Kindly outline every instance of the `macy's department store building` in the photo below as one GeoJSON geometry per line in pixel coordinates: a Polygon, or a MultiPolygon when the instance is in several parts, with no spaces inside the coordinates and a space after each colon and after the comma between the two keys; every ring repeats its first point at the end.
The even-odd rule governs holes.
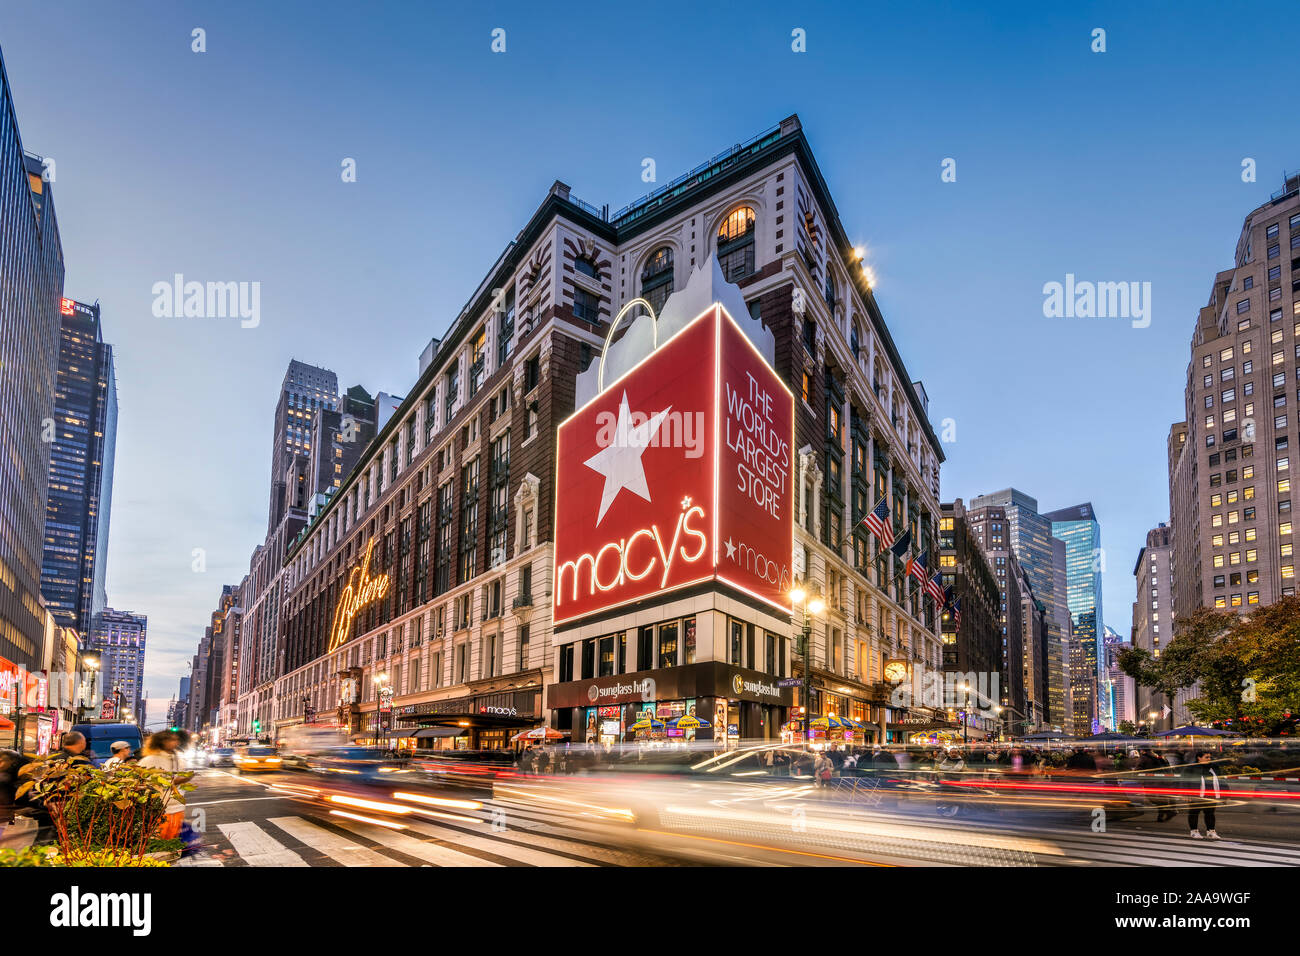
{"type": "Polygon", "coordinates": [[[556,679],[546,690],[551,726],[579,742],[778,739],[793,706],[789,595],[792,582],[792,494],[793,395],[772,369],[772,336],[738,304],[727,305],[727,285],[713,284],[723,301],[695,314],[687,296],[672,298],[657,321],[645,314],[578,381],[577,411],[557,429],[553,651],[556,679]]]}

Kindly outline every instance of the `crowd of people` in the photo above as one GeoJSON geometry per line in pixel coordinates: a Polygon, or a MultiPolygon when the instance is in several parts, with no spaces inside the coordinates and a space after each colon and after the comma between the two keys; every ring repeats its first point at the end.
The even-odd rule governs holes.
{"type": "MultiPolygon", "coordinates": [[[[110,755],[101,765],[106,771],[128,764],[173,773],[185,769],[179,753],[189,746],[189,733],[169,730],[151,734],[139,749],[133,749],[128,741],[115,741],[110,746],[110,755]]],[[[27,796],[19,798],[17,794],[25,779],[23,769],[39,759],[11,749],[0,749],[0,825],[11,824],[19,814],[32,817],[38,825],[38,840],[49,835],[49,815],[39,801],[27,796]]],[[[66,764],[70,766],[92,766],[93,762],[86,752],[88,743],[82,732],[70,731],[61,735],[58,748],[43,759],[46,764],[66,764]]],[[[183,825],[183,808],[174,796],[168,795],[164,805],[165,818],[160,837],[169,838],[180,837],[183,825]]]]}

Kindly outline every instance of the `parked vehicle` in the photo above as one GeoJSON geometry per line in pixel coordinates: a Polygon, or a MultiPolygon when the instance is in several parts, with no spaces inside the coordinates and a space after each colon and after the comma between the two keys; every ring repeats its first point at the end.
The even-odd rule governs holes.
{"type": "Polygon", "coordinates": [[[139,725],[109,721],[93,720],[84,723],[74,724],[71,729],[84,735],[87,741],[85,756],[91,759],[95,766],[101,766],[112,754],[110,748],[112,743],[125,740],[133,753],[138,752],[143,744],[139,725]]]}

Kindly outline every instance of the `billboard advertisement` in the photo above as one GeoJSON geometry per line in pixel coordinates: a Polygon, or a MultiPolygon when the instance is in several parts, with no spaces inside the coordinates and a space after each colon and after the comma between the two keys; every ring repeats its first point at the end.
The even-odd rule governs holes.
{"type": "Polygon", "coordinates": [[[715,305],[697,317],[561,424],[557,434],[554,618],[557,624],[710,580],[720,580],[788,612],[792,545],[793,396],[722,307],[715,305]]]}

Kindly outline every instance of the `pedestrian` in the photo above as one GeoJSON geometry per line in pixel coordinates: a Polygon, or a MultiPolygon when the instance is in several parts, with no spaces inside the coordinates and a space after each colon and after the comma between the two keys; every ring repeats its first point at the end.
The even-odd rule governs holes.
{"type": "Polygon", "coordinates": [[[128,763],[135,763],[137,758],[133,755],[129,742],[119,740],[114,742],[110,746],[111,756],[104,762],[103,770],[110,770],[128,763]]]}
{"type": "Polygon", "coordinates": [[[1189,803],[1189,813],[1190,838],[1218,840],[1222,838],[1216,832],[1216,808],[1220,803],[1220,779],[1212,764],[1213,756],[1210,751],[1197,753],[1196,762],[1190,766],[1188,776],[1195,782],[1199,782],[1199,800],[1189,803]],[[1206,832],[1203,838],[1199,830],[1198,816],[1203,813],[1206,832]]]}
{"type": "MultiPolygon", "coordinates": [[[[1148,747],[1144,747],[1137,752],[1135,768],[1139,780],[1145,783],[1147,778],[1153,776],[1155,771],[1167,769],[1168,765],[1148,747]]],[[[1177,816],[1174,799],[1153,793],[1146,798],[1150,804],[1156,809],[1156,823],[1162,823],[1177,816]]],[[[1152,780],[1154,787],[1158,790],[1159,784],[1152,780]]]]}
{"type": "Polygon", "coordinates": [[[830,760],[824,752],[818,752],[813,762],[813,768],[814,786],[820,789],[828,787],[832,776],[833,766],[830,760]]]}
{"type": "Polygon", "coordinates": [[[84,735],[76,731],[68,731],[62,735],[59,750],[50,755],[49,762],[65,762],[70,766],[93,766],[92,762],[84,753],[87,747],[87,741],[84,735]]]}
{"type": "MultiPolygon", "coordinates": [[[[177,752],[180,741],[176,734],[169,731],[160,731],[151,735],[142,750],[142,755],[138,763],[140,767],[175,774],[183,769],[177,752]]],[[[180,836],[184,819],[183,804],[170,791],[164,798],[164,820],[157,835],[163,839],[174,839],[180,836]]]]}
{"type": "Polygon", "coordinates": [[[19,785],[19,770],[28,760],[16,750],[4,749],[0,751],[0,826],[13,822],[16,802],[16,791],[19,785]]]}
{"type": "Polygon", "coordinates": [[[959,750],[955,747],[950,749],[939,764],[938,769],[946,773],[957,774],[964,772],[966,765],[963,756],[959,750]]]}
{"type": "Polygon", "coordinates": [[[880,770],[895,770],[899,768],[899,762],[891,752],[877,745],[872,754],[871,761],[873,769],[880,770]]]}

